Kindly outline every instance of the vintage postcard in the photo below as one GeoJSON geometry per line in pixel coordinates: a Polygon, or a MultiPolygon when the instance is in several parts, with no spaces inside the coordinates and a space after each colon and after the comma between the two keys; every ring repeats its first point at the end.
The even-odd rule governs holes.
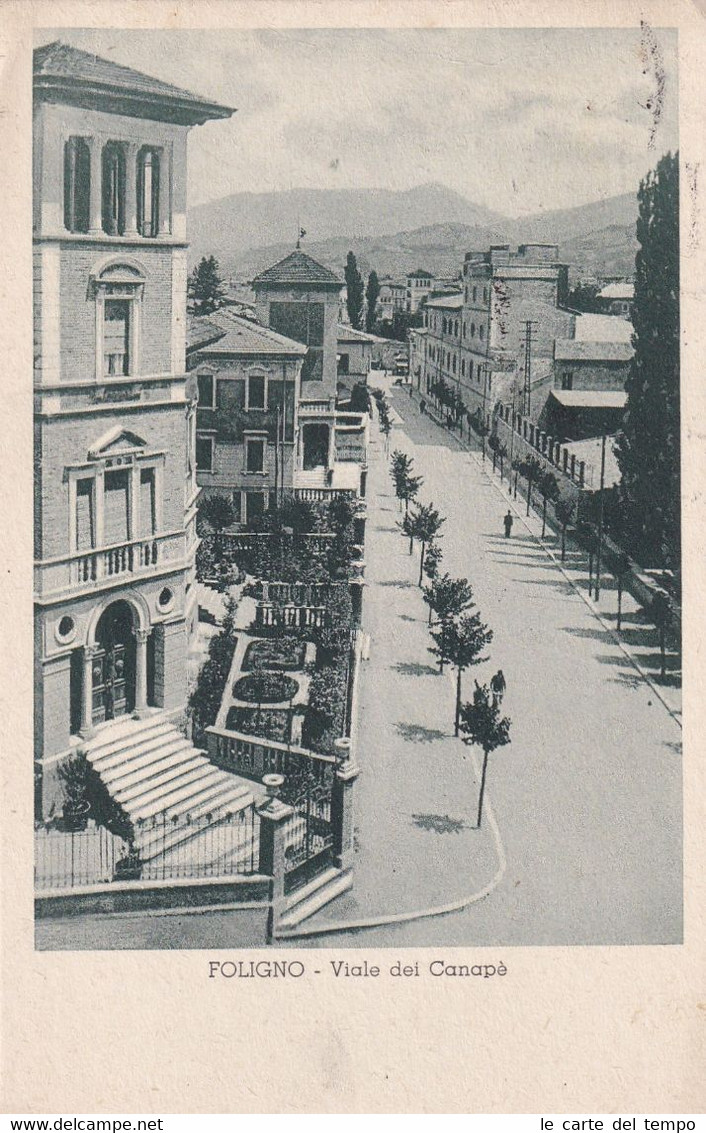
{"type": "Polygon", "coordinates": [[[7,511],[6,768],[12,781],[5,844],[4,1080],[8,1110],[39,1112],[698,1112],[699,967],[703,976],[698,667],[703,391],[703,15],[690,3],[536,5],[238,3],[5,5],[2,94],[9,342],[7,460],[18,485],[7,511]]]}

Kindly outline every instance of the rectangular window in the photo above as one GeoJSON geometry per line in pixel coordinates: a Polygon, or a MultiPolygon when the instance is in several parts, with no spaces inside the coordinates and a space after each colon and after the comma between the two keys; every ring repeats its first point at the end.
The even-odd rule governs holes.
{"type": "Polygon", "coordinates": [[[198,403],[200,407],[205,407],[212,408],[214,405],[214,379],[212,374],[198,374],[198,403]]]}
{"type": "Polygon", "coordinates": [[[143,237],[154,237],[158,235],[159,215],[158,211],[159,203],[160,162],[158,153],[148,148],[140,152],[138,159],[137,184],[138,215],[137,220],[138,230],[143,237]]]}
{"type": "Polygon", "coordinates": [[[565,372],[562,374],[561,385],[562,390],[568,391],[572,390],[573,386],[573,372],[565,372]]]}
{"type": "Polygon", "coordinates": [[[246,438],[246,471],[249,473],[261,473],[265,471],[264,463],[265,457],[265,440],[260,438],[246,438]]]}
{"type": "Polygon", "coordinates": [[[340,354],[338,357],[338,373],[342,375],[348,375],[350,371],[350,358],[349,354],[340,354]]]}
{"type": "Polygon", "coordinates": [[[93,548],[95,544],[94,517],[94,478],[87,478],[76,481],[76,550],[79,551],[93,548]]]}
{"type": "Polygon", "coordinates": [[[140,499],[139,504],[140,536],[152,536],[156,530],[155,470],[151,468],[140,470],[140,499]]]}
{"type": "Polygon", "coordinates": [[[200,435],[197,432],[196,443],[196,463],[197,471],[213,471],[213,454],[214,442],[213,438],[200,435]]]}
{"type": "Polygon", "coordinates": [[[266,409],[266,390],[265,377],[260,375],[251,375],[248,379],[248,391],[247,395],[248,399],[247,406],[248,409],[258,409],[262,410],[266,409]]]}
{"type": "Polygon", "coordinates": [[[104,359],[104,376],[127,376],[130,371],[130,354],[129,350],[130,336],[130,300],[106,299],[104,310],[103,343],[104,359]]]}
{"type": "Polygon", "coordinates": [[[126,542],[130,538],[129,527],[129,487],[127,470],[114,470],[105,472],[104,491],[104,544],[109,546],[126,542]]]}
{"type": "Polygon", "coordinates": [[[310,348],[302,366],[302,381],[323,381],[323,351],[325,308],[323,303],[289,302],[272,302],[270,306],[270,328],[303,344],[310,348]]]}

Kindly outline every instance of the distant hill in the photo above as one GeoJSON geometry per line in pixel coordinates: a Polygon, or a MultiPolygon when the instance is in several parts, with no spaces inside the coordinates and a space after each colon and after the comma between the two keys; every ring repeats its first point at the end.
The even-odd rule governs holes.
{"type": "Polygon", "coordinates": [[[445,277],[459,274],[466,251],[482,251],[492,243],[558,242],[561,260],[570,264],[572,279],[599,275],[632,275],[634,268],[637,197],[627,194],[573,208],[542,213],[519,219],[506,218],[475,205],[440,185],[427,185],[405,192],[374,190],[302,191],[265,194],[238,194],[193,210],[189,215],[190,259],[193,263],[203,255],[215,253],[224,274],[246,279],[285,256],[293,248],[298,215],[308,232],[302,244],[307,252],[342,276],[347,252],[353,250],[364,275],[374,268],[381,275],[400,277],[419,266],[445,277]]]}
{"type": "Polygon", "coordinates": [[[299,189],[261,194],[239,193],[189,210],[189,239],[194,259],[220,248],[222,259],[232,258],[244,249],[283,244],[290,248],[297,236],[299,224],[306,230],[309,242],[318,243],[329,238],[344,235],[352,240],[409,230],[425,225],[455,221],[468,224],[492,225],[503,217],[468,201],[464,197],[441,185],[430,183],[405,191],[377,190],[317,190],[299,189]]]}

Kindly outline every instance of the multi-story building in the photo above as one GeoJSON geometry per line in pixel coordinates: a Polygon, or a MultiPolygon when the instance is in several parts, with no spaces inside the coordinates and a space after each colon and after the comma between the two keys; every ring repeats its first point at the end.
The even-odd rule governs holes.
{"type": "Polygon", "coordinates": [[[406,304],[407,284],[403,282],[397,282],[387,275],[380,279],[380,290],[377,303],[377,322],[392,324],[396,312],[401,312],[405,310],[406,304]]]}
{"type": "Polygon", "coordinates": [[[431,272],[419,268],[407,275],[406,282],[405,309],[412,314],[416,314],[419,307],[433,289],[434,283],[434,278],[431,272]]]}
{"type": "Polygon", "coordinates": [[[116,64],[56,42],[34,52],[35,582],[35,744],[39,807],[47,812],[60,761],[105,722],[127,714],[183,713],[187,692],[187,650],[195,622],[196,390],[185,368],[186,276],[186,144],[189,127],[232,115],[233,110],[116,64]]]}
{"type": "Polygon", "coordinates": [[[369,372],[372,364],[373,350],[377,340],[374,336],[339,323],[338,332],[338,392],[341,397],[347,396],[355,385],[361,383],[367,384],[369,372]]]}
{"type": "Polygon", "coordinates": [[[243,523],[250,523],[276,503],[285,487],[291,488],[294,479],[295,449],[301,367],[308,348],[250,320],[222,311],[209,323],[219,328],[215,339],[199,347],[197,367],[198,397],[196,448],[197,481],[205,494],[231,494],[238,520],[243,523]]]}
{"type": "Polygon", "coordinates": [[[365,461],[367,433],[367,415],[341,413],[336,409],[338,374],[339,296],[342,283],[334,273],[297,248],[280,262],[263,272],[253,280],[258,318],[261,324],[306,347],[301,367],[293,477],[293,488],[298,494],[321,499],[335,491],[361,493],[361,475],[365,461]]]}

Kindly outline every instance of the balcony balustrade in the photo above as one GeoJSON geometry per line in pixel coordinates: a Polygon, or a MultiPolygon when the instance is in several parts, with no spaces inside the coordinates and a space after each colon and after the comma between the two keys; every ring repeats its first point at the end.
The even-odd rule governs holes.
{"type": "Polygon", "coordinates": [[[185,536],[183,530],[153,537],[139,539],[116,545],[79,552],[58,558],[40,561],[35,564],[35,594],[38,599],[66,592],[88,589],[120,577],[148,573],[162,569],[178,567],[185,557],[185,536]]]}

